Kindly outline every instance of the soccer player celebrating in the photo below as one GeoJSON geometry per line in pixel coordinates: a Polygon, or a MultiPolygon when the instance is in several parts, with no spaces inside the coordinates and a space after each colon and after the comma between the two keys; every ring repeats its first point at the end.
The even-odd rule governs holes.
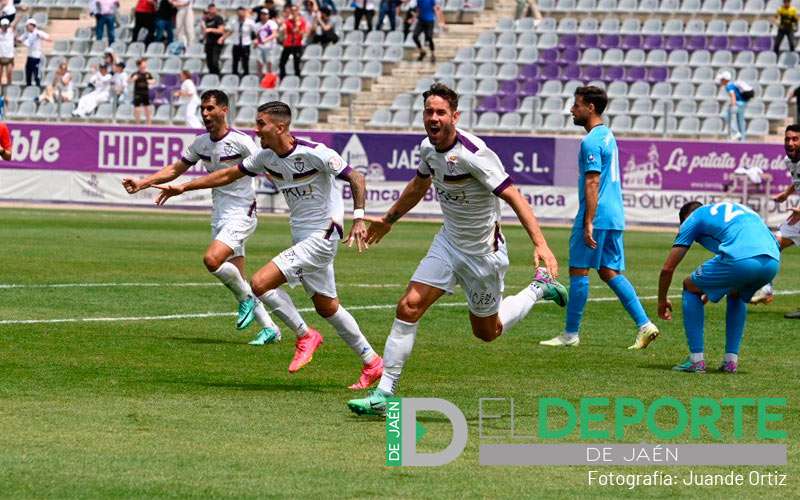
{"type": "Polygon", "coordinates": [[[378,243],[401,217],[419,203],[433,183],[438,195],[444,218],[443,227],[436,236],[425,258],[421,261],[396,309],[396,316],[385,345],[384,358],[385,368],[378,387],[365,398],[348,401],[348,407],[357,414],[384,414],[387,398],[395,394],[403,366],[411,353],[420,320],[426,311],[445,293],[452,294],[457,283],[465,290],[473,334],[486,342],[494,340],[526,316],[538,299],[552,300],[564,307],[567,301],[566,289],[550,276],[557,276],[557,261],[549,248],[532,209],[513,184],[496,154],[479,139],[456,128],[459,116],[457,94],[445,85],[437,83],[424,93],[424,124],[427,136],[420,145],[420,164],[416,175],[382,219],[371,222],[366,243],[378,243]],[[500,198],[510,205],[534,244],[534,262],[537,267],[542,260],[547,269],[538,268],[533,282],[515,295],[503,298],[504,277],[509,264],[505,241],[500,229],[500,198]]]}
{"type": "MultiPolygon", "coordinates": [[[[290,133],[291,111],[288,105],[275,100],[259,106],[256,117],[256,132],[264,149],[256,155],[244,159],[239,165],[226,168],[179,186],[161,186],[162,192],[157,201],[161,205],[169,198],[187,191],[224,186],[265,172],[283,193],[289,208],[290,225],[294,244],[252,275],[252,291],[267,304],[270,293],[286,282],[293,287],[301,284],[312,300],[316,310],[363,361],[361,377],[351,388],[363,390],[377,381],[383,370],[383,361],[374,351],[350,313],[340,305],[337,295],[333,264],[339,241],[343,236],[343,222],[344,212],[341,189],[337,178],[349,183],[354,199],[353,224],[346,242],[351,246],[355,243],[359,251],[365,248],[367,231],[364,222],[365,180],[363,175],[351,169],[338,153],[326,146],[296,138],[290,133]]],[[[319,332],[311,330],[297,338],[295,355],[289,367],[289,372],[296,372],[310,361],[323,339],[319,332]]],[[[279,339],[276,333],[264,341],[271,344],[279,339]]]]}
{"type": "Polygon", "coordinates": [[[683,283],[682,305],[684,326],[690,352],[689,357],[682,363],[672,368],[677,371],[703,373],[706,369],[704,357],[704,303],[709,300],[715,303],[727,295],[725,356],[719,370],[729,373],[737,372],[739,347],[744,333],[748,302],[755,291],[773,279],[779,269],[780,251],[776,239],[758,215],[746,206],[728,201],[707,206],[695,201],[685,204],[679,211],[680,229],[660,274],[658,296],[658,314],[662,319],[672,320],[672,305],[667,297],[674,271],[695,241],[716,255],[699,266],[683,283]]]}
{"type": "MultiPolygon", "coordinates": [[[[255,192],[250,178],[242,180],[213,190],[212,240],[204,256],[204,263],[209,272],[230,289],[239,304],[239,310],[236,325],[237,329],[245,329],[255,319],[262,328],[259,334],[250,344],[263,345],[263,339],[279,335],[279,331],[261,303],[255,300],[249,285],[244,277],[245,261],[245,242],[257,227],[255,192]]],[[[198,135],[180,158],[172,164],[149,176],[137,180],[129,178],[123,179],[123,185],[128,193],[132,194],[155,185],[173,181],[202,159],[207,172],[212,172],[236,165],[244,159],[253,156],[260,151],[250,136],[229,127],[226,120],[228,112],[228,95],[219,90],[208,90],[201,96],[201,115],[207,133],[198,135]]],[[[294,307],[286,297],[274,297],[271,304],[277,315],[291,326],[305,325],[294,307]]]]}
{"type": "Polygon", "coordinates": [[[563,333],[549,340],[541,341],[540,345],[553,346],[577,346],[579,342],[579,328],[589,293],[589,268],[596,269],[600,277],[618,297],[639,330],[634,343],[628,349],[645,349],[659,334],[659,330],[649,319],[632,285],[622,273],[625,268],[623,240],[624,216],[620,177],[618,148],[613,133],[603,122],[602,114],[608,101],[605,91],[597,87],[586,86],[576,89],[574,103],[571,109],[574,123],[585,128],[587,134],[581,141],[578,160],[579,172],[579,209],[574,221],[569,244],[570,302],[567,308],[565,329],[563,333]]]}

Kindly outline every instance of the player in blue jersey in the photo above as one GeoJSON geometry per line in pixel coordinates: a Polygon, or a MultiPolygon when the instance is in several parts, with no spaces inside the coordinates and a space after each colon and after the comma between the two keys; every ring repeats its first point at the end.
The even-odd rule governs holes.
{"type": "Polygon", "coordinates": [[[634,344],[628,349],[644,349],[659,335],[659,330],[649,319],[632,285],[622,273],[625,268],[623,241],[624,215],[619,166],[618,149],[613,133],[603,122],[602,114],[608,101],[605,91],[592,85],[576,88],[574,104],[571,109],[574,123],[585,128],[587,134],[581,142],[578,161],[579,171],[579,210],[575,218],[570,239],[569,262],[570,286],[565,328],[563,333],[539,344],[550,346],[577,346],[579,342],[579,332],[580,324],[589,293],[589,269],[596,269],[601,279],[609,285],[634,321],[638,331],[634,344]]]}
{"type": "Polygon", "coordinates": [[[726,351],[720,371],[733,373],[737,371],[739,347],[744,333],[748,301],[758,289],[773,279],[779,270],[780,252],[778,242],[758,215],[746,206],[728,201],[705,206],[696,201],[685,204],[679,211],[680,229],[660,274],[658,297],[658,314],[662,319],[671,320],[672,305],[667,296],[674,272],[694,241],[717,255],[702,264],[684,281],[682,298],[683,318],[690,354],[686,361],[672,368],[678,371],[704,373],[706,368],[704,357],[704,303],[710,301],[716,303],[727,294],[726,329],[726,351]]]}

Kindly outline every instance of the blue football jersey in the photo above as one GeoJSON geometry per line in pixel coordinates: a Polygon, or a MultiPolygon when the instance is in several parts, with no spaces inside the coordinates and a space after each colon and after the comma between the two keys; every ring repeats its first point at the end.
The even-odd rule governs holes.
{"type": "Polygon", "coordinates": [[[715,204],[705,205],[697,209],[684,221],[674,242],[675,246],[689,247],[695,241],[713,253],[732,260],[739,260],[762,255],[768,256],[780,261],[780,250],[776,239],[759,216],[747,206],[730,202],[721,202],[715,204]]]}
{"type": "Polygon", "coordinates": [[[587,173],[596,172],[600,174],[600,181],[597,211],[593,223],[595,229],[601,229],[624,230],[624,212],[620,176],[618,148],[614,135],[606,125],[597,125],[581,141],[578,161],[579,171],[579,210],[573,225],[577,227],[583,227],[586,201],[585,196],[585,177],[587,173]]]}

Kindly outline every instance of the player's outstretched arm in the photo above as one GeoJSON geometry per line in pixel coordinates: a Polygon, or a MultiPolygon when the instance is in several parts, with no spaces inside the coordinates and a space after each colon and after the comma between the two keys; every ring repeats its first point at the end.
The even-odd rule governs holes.
{"type": "Polygon", "coordinates": [[[538,268],[542,261],[549,272],[553,277],[558,277],[558,265],[557,260],[551,250],[550,250],[537,219],[531,207],[527,201],[513,184],[509,184],[498,196],[502,199],[510,206],[525,229],[534,245],[534,266],[538,268]]]}
{"type": "Polygon", "coordinates": [[[352,169],[347,173],[341,177],[349,183],[353,198],[353,222],[348,237],[344,242],[351,248],[355,241],[359,253],[368,248],[367,237],[367,229],[364,220],[364,214],[366,191],[366,185],[364,175],[352,169]]]}
{"type": "Polygon", "coordinates": [[[122,182],[123,186],[129,194],[133,194],[141,190],[152,186],[156,184],[161,184],[170,182],[174,180],[184,173],[191,166],[186,164],[183,160],[180,159],[169,165],[163,168],[157,172],[149,176],[140,179],[124,178],[122,182]]]}
{"type": "Polygon", "coordinates": [[[780,203],[786,201],[790,195],[794,193],[796,189],[795,188],[794,184],[790,184],[784,191],[774,197],[773,196],[773,200],[780,203]]]}
{"type": "Polygon", "coordinates": [[[663,266],[659,277],[658,298],[658,314],[661,319],[668,320],[672,320],[672,306],[671,302],[668,298],[668,294],[675,270],[686,254],[689,248],[684,246],[673,246],[663,266]]]}
{"type": "Polygon", "coordinates": [[[376,244],[391,230],[391,226],[421,201],[427,191],[430,187],[432,180],[430,176],[424,177],[417,174],[407,185],[399,198],[381,219],[370,219],[370,224],[368,228],[366,242],[368,244],[376,244]]]}
{"type": "Polygon", "coordinates": [[[156,200],[156,204],[160,206],[165,204],[168,199],[188,191],[212,188],[226,185],[246,175],[240,170],[239,166],[233,166],[216,171],[210,174],[180,185],[158,185],[152,186],[162,191],[156,200]]]}

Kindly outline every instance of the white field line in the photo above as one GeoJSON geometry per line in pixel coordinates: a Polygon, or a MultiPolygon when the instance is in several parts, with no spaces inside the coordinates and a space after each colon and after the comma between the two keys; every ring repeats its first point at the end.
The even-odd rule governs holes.
{"type": "MultiPolygon", "coordinates": [[[[70,323],[151,321],[220,317],[235,316],[234,312],[208,312],[204,313],[194,313],[151,316],[71,318],[51,319],[16,320],[0,320],[0,325],[41,324],[70,323]]],[[[346,307],[350,311],[390,309],[396,308],[396,303],[391,304],[359,305],[346,307]]],[[[439,303],[433,307],[463,307],[468,305],[464,302],[456,302],[452,303],[439,303]]],[[[618,301],[617,297],[598,297],[588,299],[589,302],[601,302],[618,301]]],[[[784,290],[775,292],[776,295],[800,295],[800,290],[784,290]]],[[[657,295],[641,296],[639,300],[657,300],[657,295]]],[[[312,312],[314,308],[299,308],[299,312],[312,312]]],[[[678,299],[681,295],[670,295],[669,299],[678,299]]],[[[543,304],[552,304],[550,301],[543,304]]]]}

